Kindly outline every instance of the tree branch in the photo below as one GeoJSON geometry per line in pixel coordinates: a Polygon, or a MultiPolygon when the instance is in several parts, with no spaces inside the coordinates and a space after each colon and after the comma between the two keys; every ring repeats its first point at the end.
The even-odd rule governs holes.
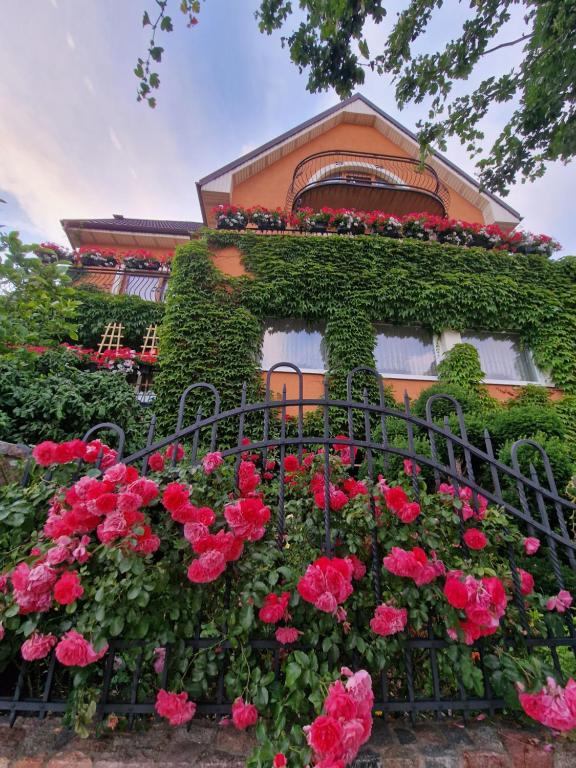
{"type": "Polygon", "coordinates": [[[533,36],[534,32],[529,32],[531,33],[526,34],[515,40],[500,44],[483,52],[482,55],[485,55],[493,52],[499,49],[515,45],[533,36]]]}

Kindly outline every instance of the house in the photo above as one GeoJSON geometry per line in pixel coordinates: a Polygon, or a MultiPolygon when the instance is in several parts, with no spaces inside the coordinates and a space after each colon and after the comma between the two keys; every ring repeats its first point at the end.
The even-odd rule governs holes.
{"type": "MultiPolygon", "coordinates": [[[[481,189],[476,181],[438,152],[423,165],[419,162],[416,136],[361,95],[355,95],[197,181],[203,222],[128,219],[117,215],[110,219],[62,220],[62,224],[72,246],[80,250],[86,267],[80,280],[95,283],[109,292],[136,294],[149,300],[162,301],[169,276],[169,262],[175,246],[197,237],[202,226],[217,227],[215,207],[232,205],[244,210],[258,206],[290,213],[301,208],[319,212],[322,208],[382,211],[396,218],[412,213],[466,221],[479,228],[490,225],[508,234],[520,223],[520,214],[499,198],[481,189]],[[110,267],[105,260],[117,257],[110,267]]],[[[401,326],[383,321],[375,323],[375,362],[378,370],[399,396],[406,390],[415,397],[436,378],[436,365],[444,353],[461,340],[476,346],[489,388],[495,397],[506,400],[524,383],[550,384],[512,328],[493,333],[473,328],[459,332],[447,328],[433,335],[424,325],[401,326]]],[[[297,364],[303,370],[305,395],[321,395],[323,374],[327,367],[323,322],[299,317],[265,318],[261,366],[264,373],[281,360],[297,364]]],[[[233,246],[213,249],[213,263],[222,273],[235,277],[246,273],[240,249],[233,246]]],[[[278,392],[285,383],[289,397],[296,394],[297,380],[294,372],[274,371],[271,386],[278,392]]],[[[287,232],[262,232],[262,236],[287,236],[287,232]]]]}

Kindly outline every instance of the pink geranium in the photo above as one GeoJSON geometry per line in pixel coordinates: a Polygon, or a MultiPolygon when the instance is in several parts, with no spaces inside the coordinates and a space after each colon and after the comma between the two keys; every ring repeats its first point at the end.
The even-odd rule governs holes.
{"type": "Polygon", "coordinates": [[[570,677],[564,689],[551,677],[547,677],[547,683],[539,692],[532,694],[520,692],[519,697],[520,704],[528,716],[548,727],[557,731],[568,731],[576,728],[576,682],[570,677]]]}
{"type": "Polygon", "coordinates": [[[255,724],[258,719],[258,712],[256,708],[253,704],[245,702],[242,698],[238,697],[233,703],[232,708],[232,721],[235,727],[239,730],[243,730],[255,724]]]}
{"type": "Polygon", "coordinates": [[[399,609],[391,605],[385,604],[380,604],[376,609],[374,617],[370,621],[370,626],[373,632],[382,636],[388,636],[403,631],[407,622],[407,609],[403,608],[399,609]]]}
{"type": "Polygon", "coordinates": [[[297,587],[299,593],[305,601],[312,603],[319,610],[329,613],[335,614],[338,606],[344,602],[352,593],[353,589],[351,581],[353,573],[353,566],[349,559],[321,557],[308,566],[304,576],[299,580],[297,587]]]}
{"type": "Polygon", "coordinates": [[[108,649],[108,645],[106,645],[98,652],[93,648],[92,644],[83,637],[83,635],[74,630],[70,630],[61,638],[56,647],[56,657],[64,666],[73,666],[84,667],[99,660],[104,656],[108,649]]]}
{"type": "Polygon", "coordinates": [[[188,722],[194,717],[196,710],[196,704],[188,699],[188,695],[185,691],[179,694],[160,689],[158,692],[155,705],[156,712],[162,717],[166,718],[171,725],[175,726],[184,724],[188,722]]]}

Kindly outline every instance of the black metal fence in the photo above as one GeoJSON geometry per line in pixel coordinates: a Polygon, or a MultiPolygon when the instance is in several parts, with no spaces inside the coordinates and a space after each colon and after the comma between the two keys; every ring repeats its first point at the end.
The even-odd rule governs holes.
{"type": "MultiPolygon", "coordinates": [[[[242,453],[259,454],[264,462],[273,450],[278,460],[279,484],[275,523],[279,540],[285,532],[285,455],[296,452],[300,460],[306,448],[325,447],[324,478],[326,491],[323,515],[323,549],[328,554],[333,550],[334,540],[329,502],[329,450],[335,443],[356,448],[367,477],[374,482],[378,468],[386,468],[397,459],[414,459],[436,487],[447,480],[457,488],[468,488],[504,510],[510,522],[526,534],[541,538],[552,578],[558,590],[566,588],[576,567],[576,542],[571,535],[576,505],[559,494],[550,461],[544,450],[532,440],[519,440],[513,445],[511,467],[496,459],[490,435],[485,431],[483,445],[474,445],[468,438],[461,405],[451,396],[435,395],[428,400],[425,419],[412,414],[407,395],[402,410],[386,406],[381,377],[371,369],[357,368],[348,375],[346,400],[330,399],[326,383],[323,397],[305,398],[302,372],[294,365],[282,362],[269,370],[263,402],[247,403],[245,387],[239,407],[221,412],[219,393],[213,385],[201,382],[188,387],[182,395],[175,431],[167,437],[155,440],[153,416],[146,445],[122,460],[146,474],[151,453],[186,442],[188,463],[198,464],[203,451],[221,449],[222,455],[235,457],[238,468],[242,453]],[[277,369],[289,369],[298,376],[298,397],[275,396],[271,389],[271,376],[277,369]],[[208,416],[198,407],[193,423],[185,424],[185,417],[197,395],[210,396],[214,407],[208,416]],[[370,402],[367,388],[359,400],[352,393],[374,377],[380,390],[379,402],[370,402]],[[541,479],[532,461],[525,472],[521,471],[521,454],[525,450],[533,451],[544,474],[541,479]],[[306,409],[315,409],[321,416],[314,421],[322,427],[312,434],[307,428],[306,409]],[[228,437],[233,426],[236,437],[233,444],[219,440],[225,426],[228,437]],[[441,420],[436,417],[441,409],[450,411],[441,420]],[[337,436],[345,424],[347,437],[337,436]]],[[[443,676],[447,668],[444,654],[450,643],[436,632],[432,621],[425,636],[406,636],[403,668],[382,672],[376,691],[375,709],[385,713],[408,712],[413,719],[418,712],[451,713],[494,712],[505,704],[493,691],[484,659],[493,638],[484,638],[473,645],[483,678],[482,695],[472,692],[459,677],[450,685],[443,676]],[[424,668],[430,680],[423,691],[415,683],[416,667],[420,680],[424,668]]],[[[142,699],[140,690],[143,663],[151,657],[145,643],[114,640],[101,665],[99,716],[112,712],[133,717],[153,713],[154,701],[142,699]],[[118,660],[125,650],[138,648],[129,676],[123,668],[123,684],[118,683],[118,660]]],[[[62,713],[66,708],[66,692],[70,671],[60,667],[53,656],[47,663],[41,685],[31,682],[29,666],[23,661],[3,687],[0,710],[9,714],[12,723],[19,714],[62,713]]],[[[571,612],[562,615],[561,630],[539,634],[533,632],[521,588],[514,552],[509,548],[508,555],[524,650],[546,654],[561,682],[576,658],[576,638],[571,612]]],[[[214,695],[198,704],[199,714],[228,713],[230,706],[225,694],[226,657],[232,646],[224,636],[219,641],[220,662],[213,686],[214,695]]],[[[252,637],[252,650],[266,655],[276,676],[281,675],[280,646],[274,639],[252,637]]],[[[375,603],[380,602],[382,556],[375,533],[372,542],[372,568],[375,603]]],[[[96,425],[84,438],[91,439],[99,433],[115,434],[120,457],[124,447],[123,430],[110,422],[96,425]]],[[[215,639],[201,637],[199,616],[197,634],[184,644],[196,650],[213,646],[215,639]]],[[[169,683],[169,647],[160,683],[163,688],[169,683]]],[[[518,645],[518,638],[509,638],[510,645],[518,645]]],[[[414,475],[414,492],[418,495],[418,483],[414,475]]]]}

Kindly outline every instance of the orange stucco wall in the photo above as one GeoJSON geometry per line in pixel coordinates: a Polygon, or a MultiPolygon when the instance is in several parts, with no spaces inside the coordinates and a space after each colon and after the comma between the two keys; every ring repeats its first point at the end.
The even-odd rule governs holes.
{"type": "MultiPolygon", "coordinates": [[[[410,400],[414,400],[425,390],[435,382],[428,380],[415,380],[389,379],[383,378],[384,383],[391,386],[396,400],[400,402],[407,391],[410,400]]],[[[271,390],[277,399],[281,398],[284,384],[286,386],[287,399],[298,399],[298,378],[296,373],[274,371],[271,377],[271,390]]],[[[324,393],[323,374],[303,374],[303,393],[305,398],[322,398],[324,393]]],[[[500,385],[488,384],[487,388],[491,396],[500,401],[504,402],[517,396],[520,387],[511,385],[500,385]]],[[[550,392],[552,399],[557,400],[562,396],[561,391],[553,388],[550,392]]],[[[287,408],[289,414],[297,413],[297,407],[287,408]]],[[[266,372],[262,372],[262,381],[266,381],[266,372]]],[[[315,406],[306,406],[305,410],[314,410],[315,406]]]]}
{"type": "MultiPolygon", "coordinates": [[[[408,157],[408,154],[373,127],[342,123],[319,136],[233,188],[231,198],[232,204],[248,207],[258,204],[271,208],[279,207],[284,208],[287,194],[295,167],[304,158],[315,153],[330,150],[350,150],[408,157]]],[[[453,217],[475,222],[485,222],[481,211],[450,188],[450,204],[448,214],[453,217]]]]}
{"type": "Polygon", "coordinates": [[[211,259],[214,266],[224,274],[229,276],[236,277],[249,274],[242,263],[242,258],[241,251],[237,248],[233,246],[219,249],[211,248],[211,259]]]}

